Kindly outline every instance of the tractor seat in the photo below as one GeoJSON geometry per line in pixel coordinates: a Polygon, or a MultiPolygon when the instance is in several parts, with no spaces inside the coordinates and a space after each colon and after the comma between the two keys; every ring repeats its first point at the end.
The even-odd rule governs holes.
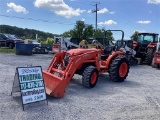
{"type": "Polygon", "coordinates": [[[104,50],[104,52],[101,56],[101,58],[102,60],[106,60],[108,57],[112,52],[113,51],[112,46],[106,46],[104,50]]]}

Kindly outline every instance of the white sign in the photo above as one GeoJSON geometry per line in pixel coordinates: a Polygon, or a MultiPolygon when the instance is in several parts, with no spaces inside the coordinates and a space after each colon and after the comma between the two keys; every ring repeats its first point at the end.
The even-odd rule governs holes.
{"type": "Polygon", "coordinates": [[[42,74],[42,70],[40,66],[34,66],[30,67],[23,67],[17,68],[19,82],[20,88],[22,99],[22,103],[25,104],[26,104],[39,101],[44,100],[46,100],[46,94],[45,89],[44,82],[42,74]]]}

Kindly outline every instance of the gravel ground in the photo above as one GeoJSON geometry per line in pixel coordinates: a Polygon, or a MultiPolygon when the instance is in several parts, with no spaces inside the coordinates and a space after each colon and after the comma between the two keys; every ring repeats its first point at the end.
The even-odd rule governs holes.
{"type": "Polygon", "coordinates": [[[120,83],[116,83],[109,80],[108,74],[104,74],[99,76],[99,80],[96,86],[92,89],[88,89],[83,87],[81,83],[81,76],[75,75],[74,76],[66,90],[65,97],[58,99],[51,97],[48,98],[48,106],[45,101],[25,105],[25,111],[22,110],[20,93],[14,93],[13,96],[10,95],[14,78],[15,71],[16,67],[22,67],[28,64],[32,64],[34,66],[42,66],[43,69],[46,69],[53,55],[52,54],[44,55],[20,56],[13,54],[4,54],[0,53],[0,120],[32,120],[36,119],[39,120],[43,119],[50,120],[105,120],[103,119],[110,120],[160,120],[160,70],[145,65],[133,66],[131,67],[129,75],[125,82],[120,83]]]}

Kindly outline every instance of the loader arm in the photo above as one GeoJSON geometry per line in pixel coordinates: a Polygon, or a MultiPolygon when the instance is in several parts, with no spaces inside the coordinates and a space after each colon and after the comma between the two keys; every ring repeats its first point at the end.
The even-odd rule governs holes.
{"type": "Polygon", "coordinates": [[[58,98],[63,97],[64,95],[65,90],[75,72],[78,68],[80,69],[84,62],[91,62],[96,65],[99,70],[100,68],[100,66],[98,62],[96,62],[98,58],[98,51],[89,51],[88,53],[77,55],[73,55],[75,54],[70,55],[70,57],[69,61],[67,65],[63,64],[65,63],[65,56],[67,53],[65,52],[57,53],[52,59],[47,69],[48,70],[43,70],[43,74],[46,91],[47,94],[58,98]]]}

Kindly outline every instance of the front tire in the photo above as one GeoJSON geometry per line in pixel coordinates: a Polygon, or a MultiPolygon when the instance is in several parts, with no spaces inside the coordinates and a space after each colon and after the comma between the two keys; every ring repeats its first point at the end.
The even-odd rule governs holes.
{"type": "Polygon", "coordinates": [[[98,72],[97,68],[96,68],[93,66],[89,66],[87,67],[86,67],[83,73],[82,78],[82,82],[83,86],[87,87],[88,88],[93,88],[96,84],[98,80],[98,72]]]}
{"type": "Polygon", "coordinates": [[[110,65],[109,71],[109,75],[112,81],[117,82],[123,82],[126,77],[128,76],[129,70],[129,63],[127,59],[125,58],[127,57],[122,56],[118,56],[113,60],[112,61],[110,65]]]}

